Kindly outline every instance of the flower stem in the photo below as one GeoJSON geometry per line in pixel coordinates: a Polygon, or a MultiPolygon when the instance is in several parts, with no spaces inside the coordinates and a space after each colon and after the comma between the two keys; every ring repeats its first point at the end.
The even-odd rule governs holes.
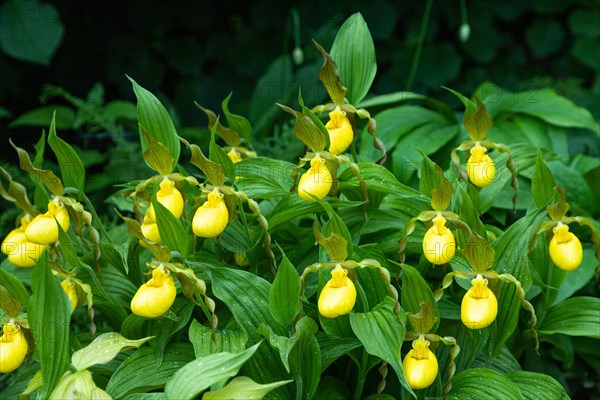
{"type": "Polygon", "coordinates": [[[414,82],[418,66],[420,61],[421,53],[427,29],[428,25],[429,18],[431,11],[433,0],[428,0],[426,4],[425,9],[422,20],[416,49],[412,60],[411,67],[409,75],[407,82],[407,90],[410,91],[414,82]]]}
{"type": "Polygon", "coordinates": [[[355,389],[354,398],[356,400],[360,400],[362,397],[362,393],[366,379],[366,376],[368,372],[367,368],[368,366],[368,353],[363,348],[363,353],[360,367],[359,368],[359,373],[355,389]]]}

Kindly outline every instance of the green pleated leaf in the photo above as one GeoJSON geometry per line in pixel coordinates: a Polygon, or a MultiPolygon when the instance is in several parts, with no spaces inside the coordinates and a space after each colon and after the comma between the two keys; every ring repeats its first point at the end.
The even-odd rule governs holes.
{"type": "Polygon", "coordinates": [[[85,170],[82,161],[72,146],[57,136],[56,129],[56,114],[54,112],[50,126],[48,138],[48,142],[54,153],[58,161],[61,173],[63,183],[68,187],[75,187],[82,194],[85,182],[85,170]]]}
{"type": "Polygon", "coordinates": [[[184,227],[180,219],[176,218],[173,214],[156,199],[156,195],[154,195],[152,201],[160,236],[160,241],[172,251],[177,251],[185,258],[189,253],[192,243],[192,237],[184,227]]]}
{"type": "MultiPolygon", "coordinates": [[[[368,190],[373,190],[384,193],[395,195],[402,197],[410,197],[423,202],[429,203],[430,199],[414,189],[399,182],[393,174],[383,166],[371,163],[361,163],[357,164],[360,170],[361,175],[367,186],[368,190]]],[[[351,171],[347,169],[339,176],[339,186],[338,190],[342,191],[346,188],[350,188],[359,187],[358,178],[352,175],[351,171]]]]}
{"type": "Polygon", "coordinates": [[[29,294],[27,290],[21,281],[10,273],[4,269],[0,269],[0,285],[2,286],[14,297],[22,304],[26,305],[29,300],[29,294]]]}
{"type": "Polygon", "coordinates": [[[143,347],[137,350],[123,361],[112,375],[106,387],[106,391],[114,398],[122,398],[129,394],[136,393],[144,393],[163,388],[172,376],[185,365],[194,359],[194,355],[192,346],[188,344],[177,343],[167,346],[162,363],[158,365],[156,361],[156,356],[152,348],[147,347],[143,347]]]}
{"type": "Polygon", "coordinates": [[[296,111],[282,104],[278,104],[279,107],[288,113],[294,116],[296,120],[296,124],[294,130],[294,134],[307,146],[314,152],[320,152],[324,150],[327,143],[326,137],[318,126],[313,121],[309,116],[305,115],[301,112],[296,111]]]}
{"type": "Polygon", "coordinates": [[[172,158],[172,169],[175,167],[179,159],[180,149],[180,144],[175,127],[166,109],[154,94],[137,84],[132,78],[128,77],[132,84],[137,100],[137,108],[140,127],[140,137],[142,148],[142,153],[146,151],[148,144],[142,133],[143,128],[157,141],[163,144],[168,150],[172,158]]]}
{"type": "Polygon", "coordinates": [[[595,338],[600,338],[600,315],[598,311],[600,308],[600,298],[592,297],[573,297],[555,305],[549,309],[538,333],[548,335],[558,333],[574,336],[585,336],[595,338]]]}
{"type": "Polygon", "coordinates": [[[347,19],[339,30],[332,46],[331,52],[331,56],[335,61],[337,65],[341,83],[347,87],[346,97],[351,104],[356,104],[365,97],[369,90],[374,79],[377,69],[374,44],[368,27],[361,13],[355,13],[347,19]]]}
{"type": "MultiPolygon", "coordinates": [[[[281,335],[284,331],[280,325],[272,317],[269,306],[269,296],[271,285],[264,279],[250,272],[219,267],[209,264],[198,264],[198,268],[204,268],[210,272],[213,291],[214,295],[226,304],[231,311],[236,321],[248,336],[248,344],[254,344],[263,339],[257,328],[263,323],[272,327],[277,334],[281,335]]],[[[267,383],[289,379],[289,376],[281,362],[278,353],[269,346],[261,346],[252,358],[243,368],[244,374],[261,383],[267,383]]],[[[274,394],[283,398],[288,398],[292,395],[287,386],[275,390],[274,394]]]]}
{"type": "MultiPolygon", "coordinates": [[[[353,330],[357,337],[363,344],[367,352],[384,360],[393,367],[401,384],[416,398],[416,396],[408,384],[405,378],[400,355],[400,351],[404,337],[404,330],[393,311],[395,302],[391,297],[387,297],[384,301],[378,305],[371,311],[367,313],[350,313],[350,322],[353,330]]],[[[401,309],[399,312],[405,322],[406,318],[401,309]]]]}
{"type": "Polygon", "coordinates": [[[347,383],[343,381],[332,376],[326,375],[321,380],[318,388],[314,398],[324,400],[346,400],[352,397],[347,383]]]}
{"type": "Polygon", "coordinates": [[[312,398],[317,388],[320,377],[320,371],[321,355],[318,343],[315,337],[318,328],[316,323],[309,317],[304,317],[298,321],[295,327],[295,331],[292,337],[288,337],[275,334],[271,328],[264,324],[260,326],[259,331],[268,341],[271,346],[278,350],[282,362],[293,377],[296,387],[297,398],[312,398]]]}
{"type": "Polygon", "coordinates": [[[276,388],[292,382],[291,380],[275,382],[268,384],[259,384],[255,382],[250,378],[241,376],[243,377],[236,377],[223,388],[215,391],[208,392],[203,395],[202,400],[259,400],[272,390],[276,388]]]}
{"type": "Polygon", "coordinates": [[[556,184],[552,173],[542,158],[541,150],[538,149],[534,171],[532,179],[532,194],[536,207],[546,207],[552,198],[556,184]]]}
{"type": "Polygon", "coordinates": [[[514,371],[504,375],[508,378],[519,388],[525,400],[555,400],[557,399],[566,400],[570,399],[566,392],[564,387],[552,377],[548,375],[540,373],[525,371],[514,371]]]}
{"type": "MultiPolygon", "coordinates": [[[[494,241],[492,245],[495,250],[496,258],[493,269],[500,274],[509,273],[520,281],[525,292],[531,287],[532,279],[529,265],[530,261],[528,257],[530,242],[545,218],[546,214],[543,209],[536,209],[517,221],[494,241]]],[[[516,295],[515,285],[502,282],[499,286],[499,290],[497,294],[498,304],[498,313],[496,322],[498,329],[493,331],[491,341],[494,345],[493,354],[498,354],[501,350],[503,345],[512,334],[517,325],[521,304],[516,295]]]]}
{"type": "Polygon", "coordinates": [[[47,398],[67,368],[70,353],[69,348],[69,325],[71,313],[71,304],[66,294],[60,285],[57,278],[53,276],[48,260],[48,255],[45,251],[32,271],[32,289],[33,293],[30,300],[28,309],[29,323],[34,335],[36,346],[36,351],[41,367],[43,382],[41,397],[47,398]]]}
{"type": "Polygon", "coordinates": [[[72,365],[79,371],[86,369],[94,365],[101,364],[105,364],[111,361],[116,357],[118,353],[126,349],[137,348],[152,338],[152,336],[137,340],[130,340],[115,332],[110,332],[99,336],[87,346],[73,353],[71,360],[72,365]]]}
{"type": "Polygon", "coordinates": [[[321,354],[321,372],[324,372],[329,365],[339,358],[355,349],[359,348],[363,345],[358,339],[352,338],[342,338],[332,335],[326,334],[321,332],[316,334],[316,336],[319,346],[321,354]]]}
{"type": "Polygon", "coordinates": [[[269,306],[271,314],[276,321],[284,326],[288,326],[294,320],[300,309],[300,279],[297,271],[286,256],[282,251],[283,258],[278,267],[276,275],[270,290],[269,299],[269,306]]]}
{"type": "Polygon", "coordinates": [[[166,398],[164,393],[162,392],[157,392],[153,393],[136,393],[129,395],[128,396],[123,399],[125,400],[165,400],[166,398]]]}
{"type": "Polygon", "coordinates": [[[149,344],[154,351],[156,356],[156,361],[159,366],[163,360],[165,349],[171,338],[174,335],[186,326],[191,316],[194,306],[188,299],[176,299],[172,307],[174,318],[158,318],[147,321],[146,325],[146,334],[156,336],[149,344]]]}
{"type": "Polygon", "coordinates": [[[231,93],[222,101],[222,107],[227,123],[232,130],[236,132],[241,136],[249,143],[252,137],[253,128],[249,121],[245,117],[230,112],[229,107],[229,102],[233,93],[231,93]]]}
{"type": "Polygon", "coordinates": [[[403,309],[407,312],[415,314],[419,312],[421,308],[420,303],[424,301],[429,303],[433,308],[436,316],[438,316],[438,319],[433,326],[432,331],[436,330],[439,323],[439,313],[438,304],[429,285],[422,276],[417,269],[405,264],[399,264],[403,271],[402,278],[402,287],[407,290],[401,290],[401,304],[403,309]]]}
{"type": "Polygon", "coordinates": [[[48,122],[52,119],[54,114],[56,114],[56,127],[59,129],[73,129],[73,125],[75,121],[75,113],[71,107],[60,105],[52,105],[33,109],[21,115],[10,123],[8,126],[11,128],[22,126],[31,126],[48,127],[48,122]]]}
{"type": "Polygon", "coordinates": [[[221,352],[197,359],[187,364],[174,374],[174,375],[167,383],[165,387],[165,394],[167,398],[180,399],[185,400],[194,398],[214,384],[228,378],[235,376],[245,362],[249,360],[260,346],[260,342],[240,353],[235,353],[221,352]]]}
{"type": "Polygon", "coordinates": [[[195,318],[190,325],[188,337],[193,346],[197,358],[220,352],[239,353],[246,349],[246,343],[248,339],[247,334],[241,329],[234,329],[230,327],[214,331],[198,322],[195,318]]]}
{"type": "Polygon", "coordinates": [[[453,377],[452,384],[452,388],[448,397],[451,400],[464,400],[468,399],[487,400],[509,399],[514,400],[523,400],[524,398],[518,386],[505,376],[493,370],[485,368],[475,368],[462,371],[453,377]]]}

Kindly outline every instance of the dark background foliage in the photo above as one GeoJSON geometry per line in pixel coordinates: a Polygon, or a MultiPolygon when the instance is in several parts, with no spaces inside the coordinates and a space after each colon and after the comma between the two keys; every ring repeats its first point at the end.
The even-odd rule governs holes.
{"type": "MultiPolygon", "coordinates": [[[[16,17],[7,9],[7,3],[21,4],[27,18],[42,20],[51,18],[64,26],[64,35],[48,65],[22,62],[0,51],[0,104],[15,117],[38,106],[44,85],[50,83],[84,98],[95,82],[103,82],[106,99],[134,99],[126,73],[163,98],[175,110],[181,126],[204,126],[204,117],[193,105],[194,101],[218,111],[221,99],[234,90],[232,104],[237,112],[254,118],[250,102],[270,91],[283,89],[263,81],[261,90],[256,89],[258,80],[277,57],[291,55],[296,43],[304,50],[304,63],[292,66],[295,73],[287,85],[301,84],[308,104],[316,104],[323,100],[323,90],[317,90],[315,71],[321,61],[311,42],[313,38],[329,49],[338,28],[348,15],[358,10],[363,13],[375,40],[379,68],[372,92],[380,94],[407,89],[407,79],[425,7],[424,2],[396,2],[384,0],[345,2],[306,1],[293,7],[285,2],[269,0],[248,2],[228,1],[117,2],[94,0],[73,2],[56,0],[40,4],[53,4],[58,14],[56,18],[32,1],[4,2],[2,21],[16,17]],[[295,11],[298,24],[293,24],[295,11]]],[[[549,86],[600,116],[599,42],[600,4],[597,0],[503,1],[467,1],[465,6],[472,33],[466,42],[460,41],[461,9],[459,0],[433,3],[420,63],[411,90],[459,104],[440,88],[448,86],[469,94],[482,82],[488,80],[513,91],[549,86]]],[[[7,130],[8,117],[0,120],[3,158],[14,161],[14,152],[6,150],[7,135],[22,143],[38,139],[39,129],[26,128],[7,130]]]]}

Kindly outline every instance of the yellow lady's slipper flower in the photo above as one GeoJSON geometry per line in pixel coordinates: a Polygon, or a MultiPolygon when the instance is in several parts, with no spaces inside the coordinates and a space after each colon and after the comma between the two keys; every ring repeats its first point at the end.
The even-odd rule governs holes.
{"type": "Polygon", "coordinates": [[[498,305],[496,297],[492,291],[487,287],[488,281],[478,274],[476,278],[471,281],[472,285],[463,298],[461,305],[461,319],[465,326],[471,329],[482,329],[490,325],[496,318],[498,310],[498,305]]]}
{"type": "Polygon", "coordinates": [[[436,356],[429,348],[430,342],[421,337],[412,342],[412,349],[408,352],[403,361],[403,366],[405,377],[409,385],[413,389],[422,389],[431,385],[434,381],[438,372],[438,362],[436,356]]]}
{"type": "Polygon", "coordinates": [[[243,159],[240,153],[234,148],[232,148],[227,154],[230,159],[234,164],[237,163],[243,159]]]}
{"type": "Polygon", "coordinates": [[[436,265],[444,264],[450,261],[454,255],[456,246],[454,237],[451,231],[445,226],[446,220],[440,213],[433,220],[433,227],[429,228],[424,237],[422,245],[424,254],[428,261],[436,265]]]}
{"type": "Polygon", "coordinates": [[[354,283],[347,277],[348,271],[338,264],[331,273],[332,277],[326,284],[320,294],[318,301],[318,308],[321,315],[328,318],[335,318],[341,315],[348,314],[354,306],[356,301],[356,289],[354,283]]]}
{"type": "Polygon", "coordinates": [[[155,318],[161,316],[170,308],[174,301],[176,296],[176,289],[173,278],[165,267],[160,267],[153,270],[151,279],[140,287],[131,301],[131,309],[134,314],[144,317],[151,318],[155,318]]]}
{"type": "Polygon", "coordinates": [[[40,244],[51,244],[58,241],[58,232],[57,221],[65,232],[68,230],[70,224],[70,220],[68,212],[61,201],[57,197],[48,203],[48,210],[46,213],[36,216],[27,226],[25,233],[28,241],[40,244]]]}
{"type": "Polygon", "coordinates": [[[469,178],[474,185],[480,187],[486,187],[493,181],[496,171],[493,160],[486,154],[487,149],[478,143],[470,150],[471,155],[467,162],[467,171],[469,178]]]}
{"type": "Polygon", "coordinates": [[[9,261],[14,265],[20,267],[32,267],[36,265],[37,261],[41,256],[46,246],[31,242],[27,238],[25,234],[25,230],[31,219],[28,216],[21,219],[21,226],[15,229],[8,234],[3,241],[1,247],[1,251],[8,256],[9,261]]]}
{"type": "Polygon", "coordinates": [[[569,226],[560,222],[554,229],[554,235],[550,241],[549,250],[550,256],[554,264],[561,269],[568,271],[576,270],[581,263],[583,254],[581,242],[579,240],[573,233],[569,232],[569,226]]]}
{"type": "Polygon", "coordinates": [[[209,193],[207,201],[197,209],[192,222],[192,228],[195,235],[201,237],[215,237],[221,234],[225,229],[229,221],[229,215],[223,196],[219,191],[216,189],[209,193]]]}
{"type": "MultiPolygon", "coordinates": [[[[184,204],[183,198],[179,190],[175,187],[175,183],[168,178],[164,178],[156,195],[157,201],[171,212],[176,218],[180,218],[183,212],[184,204]]],[[[157,221],[152,203],[146,213],[144,220],[144,224],[154,223],[157,221]]]]}
{"type": "Polygon", "coordinates": [[[156,222],[152,223],[143,223],[141,226],[141,230],[145,238],[153,242],[160,243],[160,236],[158,226],[156,222]]]}
{"type": "Polygon", "coordinates": [[[70,301],[71,305],[72,312],[74,312],[77,307],[78,303],[78,297],[76,288],[75,284],[72,280],[67,278],[61,282],[61,285],[66,294],[70,301]]]}
{"type": "Polygon", "coordinates": [[[343,152],[349,147],[353,140],[354,134],[351,123],[346,116],[346,113],[337,106],[329,115],[330,120],[326,124],[325,126],[329,134],[330,143],[329,152],[335,155],[337,155],[343,152]]]}
{"type": "Polygon", "coordinates": [[[324,160],[319,157],[314,157],[310,162],[310,167],[308,171],[302,175],[299,182],[298,189],[298,193],[299,197],[305,200],[311,201],[315,200],[308,193],[314,195],[320,199],[322,199],[330,192],[333,181],[331,174],[324,160]]]}
{"type": "Polygon", "coordinates": [[[28,347],[26,339],[20,326],[12,320],[3,326],[3,333],[0,337],[0,373],[8,373],[14,371],[21,365],[24,360],[28,350],[28,347]]]}

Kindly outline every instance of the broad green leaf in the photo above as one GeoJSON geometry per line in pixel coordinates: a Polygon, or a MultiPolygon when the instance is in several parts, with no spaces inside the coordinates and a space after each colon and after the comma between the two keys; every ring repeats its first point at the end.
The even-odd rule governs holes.
{"type": "Polygon", "coordinates": [[[321,354],[321,374],[326,370],[328,366],[341,357],[358,348],[362,346],[362,344],[358,339],[352,338],[342,338],[321,332],[316,334],[316,336],[319,346],[321,354]]]}
{"type": "MultiPolygon", "coordinates": [[[[269,294],[271,285],[264,279],[252,273],[246,271],[227,268],[217,267],[212,264],[196,264],[210,273],[213,293],[219,299],[230,309],[235,319],[248,336],[249,344],[254,344],[264,338],[258,333],[258,327],[263,323],[273,328],[277,334],[283,334],[284,331],[272,317],[269,307],[269,294]]],[[[288,379],[289,377],[280,361],[277,353],[270,346],[261,346],[254,356],[243,368],[244,373],[259,383],[266,383],[288,379]]],[[[277,395],[283,398],[288,398],[292,395],[287,387],[275,389],[277,395]]]]}
{"type": "MultiPolygon", "coordinates": [[[[544,209],[537,209],[517,221],[491,244],[495,250],[496,258],[494,270],[500,274],[509,273],[521,282],[523,289],[527,292],[531,286],[532,280],[529,265],[530,261],[527,255],[529,251],[529,244],[546,216],[544,209]]],[[[498,354],[501,350],[503,345],[512,334],[517,325],[521,304],[517,298],[515,285],[507,283],[500,283],[497,295],[498,303],[498,314],[496,320],[497,329],[493,332],[491,341],[494,345],[493,354],[498,354]]]]}
{"type": "MultiPolygon", "coordinates": [[[[314,398],[320,400],[346,400],[352,397],[347,383],[341,380],[329,375],[325,375],[321,379],[316,393],[314,398]]],[[[386,398],[381,398],[384,400],[386,398]]]]}
{"type": "MultiPolygon", "coordinates": [[[[285,161],[264,157],[256,157],[242,160],[234,165],[236,175],[246,178],[253,178],[266,181],[276,185],[288,192],[294,183],[292,174],[297,165],[285,161]]],[[[243,181],[238,181],[237,184],[243,183],[243,181]]]]}
{"type": "Polygon", "coordinates": [[[275,334],[271,328],[266,325],[262,325],[259,329],[259,332],[266,337],[270,345],[278,350],[282,362],[288,371],[290,371],[296,385],[297,399],[312,398],[317,388],[320,377],[321,355],[318,343],[315,337],[318,328],[316,323],[309,317],[306,316],[299,320],[295,327],[295,332],[291,338],[275,334]]]}
{"type": "Polygon", "coordinates": [[[476,111],[470,115],[465,114],[464,123],[465,128],[470,138],[475,141],[484,139],[492,124],[492,119],[490,115],[481,101],[476,97],[476,101],[477,107],[476,111]]]}
{"type": "Polygon", "coordinates": [[[229,107],[229,102],[233,93],[231,93],[222,101],[222,107],[225,117],[230,128],[244,138],[249,143],[252,137],[252,126],[248,120],[244,117],[230,112],[229,107]]]}
{"type": "Polygon", "coordinates": [[[473,362],[471,366],[474,368],[489,368],[504,374],[511,372],[519,371],[523,370],[518,361],[506,345],[502,349],[499,355],[490,359],[485,352],[481,352],[473,362]]]}
{"type": "MultiPolygon", "coordinates": [[[[504,89],[497,91],[497,95],[493,96],[480,95],[484,100],[487,98],[486,106],[489,112],[494,116],[504,113],[522,113],[534,116],[543,120],[550,124],[565,127],[585,128],[600,134],[600,129],[598,124],[590,112],[582,107],[578,107],[568,99],[559,95],[552,89],[534,89],[522,92],[513,93],[504,89]]],[[[475,92],[478,93],[491,85],[497,86],[485,81],[475,92]]]]}
{"type": "Polygon", "coordinates": [[[553,189],[557,185],[550,170],[542,158],[541,150],[539,148],[538,150],[535,167],[532,179],[532,194],[536,207],[545,207],[550,201],[554,193],[553,189]]]}
{"type": "Polygon", "coordinates": [[[142,130],[144,129],[157,141],[163,144],[168,150],[172,158],[172,169],[175,167],[179,159],[180,149],[180,143],[173,123],[167,111],[156,96],[136,83],[132,78],[128,77],[132,84],[137,100],[137,107],[140,130],[140,138],[142,146],[142,152],[145,152],[148,146],[148,141],[143,137],[142,130]]]}
{"type": "Polygon", "coordinates": [[[177,251],[185,258],[189,253],[191,246],[191,236],[184,227],[181,221],[177,218],[165,207],[156,199],[156,195],[153,195],[152,202],[156,216],[156,220],[160,235],[160,241],[172,251],[177,251]]]}
{"type": "Polygon", "coordinates": [[[476,273],[482,273],[488,270],[494,262],[495,256],[495,252],[494,250],[487,240],[475,233],[470,235],[469,239],[463,249],[463,256],[476,273]]]}
{"type": "Polygon", "coordinates": [[[600,338],[600,315],[597,310],[600,310],[600,298],[594,297],[573,297],[555,305],[549,309],[539,330],[540,334],[548,335],[558,333],[574,336],[585,336],[595,338],[600,338]]]}
{"type": "Polygon", "coordinates": [[[294,319],[300,310],[300,281],[298,272],[286,256],[282,251],[283,258],[278,267],[276,275],[270,290],[269,301],[269,306],[271,314],[275,320],[283,326],[287,326],[292,323],[294,319]]]}
{"type": "Polygon", "coordinates": [[[128,396],[123,399],[125,400],[166,400],[165,394],[162,392],[155,392],[153,393],[136,393],[129,395],[128,396]]]}
{"type": "Polygon", "coordinates": [[[346,96],[351,104],[356,104],[365,97],[369,90],[374,79],[377,69],[374,44],[368,27],[361,13],[355,13],[347,19],[339,30],[332,46],[331,52],[331,56],[335,61],[337,65],[341,83],[348,88],[346,96]]]}
{"type": "Polygon", "coordinates": [[[144,393],[163,388],[173,375],[184,366],[194,359],[192,346],[188,344],[176,343],[167,346],[162,363],[158,366],[155,353],[150,347],[143,347],[137,350],[122,362],[112,375],[106,387],[106,391],[114,398],[122,398],[129,394],[136,393],[144,393]]]}
{"type": "Polygon", "coordinates": [[[225,151],[218,145],[217,145],[215,140],[216,128],[214,125],[211,131],[211,140],[209,146],[209,159],[220,166],[225,176],[233,182],[235,179],[235,175],[233,163],[225,151]]]}
{"type": "Polygon", "coordinates": [[[359,102],[356,106],[360,108],[366,108],[377,107],[387,105],[392,105],[398,103],[413,101],[422,101],[438,112],[446,117],[451,123],[456,121],[455,113],[444,103],[438,100],[416,93],[404,91],[391,93],[380,95],[368,98],[359,102]]]}
{"type": "MultiPolygon", "coordinates": [[[[598,263],[594,256],[594,250],[591,248],[584,247],[583,252],[583,257],[581,265],[575,270],[566,273],[566,277],[562,282],[558,290],[554,304],[559,303],[570,297],[589,282],[594,277],[596,268],[598,263]]],[[[553,272],[556,273],[556,268],[553,272]]],[[[538,240],[542,240],[540,237],[538,240]]]]}
{"type": "Polygon", "coordinates": [[[0,269],[0,285],[4,287],[10,294],[18,300],[21,304],[26,305],[29,300],[29,294],[26,289],[22,282],[10,273],[4,269],[0,269]]]}
{"type": "Polygon", "coordinates": [[[13,128],[21,126],[30,126],[47,127],[55,115],[56,128],[66,130],[73,129],[73,125],[75,120],[75,113],[70,107],[59,105],[54,105],[37,108],[29,111],[15,119],[9,124],[9,128],[13,128]]]}
{"type": "Polygon", "coordinates": [[[416,398],[416,396],[408,384],[405,378],[400,355],[400,351],[404,337],[404,328],[400,320],[402,314],[402,320],[406,321],[403,310],[398,310],[399,316],[394,313],[395,302],[391,297],[387,297],[384,301],[378,305],[371,311],[367,313],[350,313],[350,322],[353,330],[357,337],[363,344],[367,352],[384,360],[393,367],[401,384],[416,398]]]}
{"type": "Polygon", "coordinates": [[[36,346],[36,352],[41,365],[43,380],[43,385],[41,393],[41,398],[47,398],[67,368],[69,355],[69,327],[71,312],[71,304],[66,294],[60,285],[56,277],[52,274],[48,259],[48,253],[44,252],[32,273],[32,294],[28,309],[29,323],[34,335],[36,346]]]}
{"type": "Polygon", "coordinates": [[[9,138],[9,142],[13,148],[17,151],[19,159],[19,164],[20,168],[41,181],[54,195],[62,195],[64,190],[64,186],[60,179],[50,170],[44,170],[36,168],[32,163],[27,152],[21,148],[15,146],[13,142],[9,138]]]}
{"type": "Polygon", "coordinates": [[[406,264],[399,264],[403,271],[402,278],[402,287],[407,290],[401,290],[401,300],[402,308],[407,312],[415,314],[419,312],[421,308],[420,303],[426,301],[434,308],[435,313],[438,317],[438,321],[433,325],[432,331],[434,332],[439,324],[439,309],[431,288],[416,268],[414,268],[406,264]]]}
{"type": "Polygon", "coordinates": [[[155,336],[154,340],[148,343],[155,353],[158,366],[163,360],[165,349],[171,338],[174,335],[186,326],[191,316],[194,307],[193,303],[186,299],[176,299],[172,307],[175,318],[158,318],[149,320],[146,324],[146,334],[155,336]]]}
{"type": "Polygon", "coordinates": [[[62,180],[67,187],[73,187],[79,190],[80,194],[83,193],[83,190],[85,182],[85,170],[82,161],[72,146],[57,136],[56,129],[56,114],[53,114],[52,120],[50,126],[48,138],[48,142],[54,153],[58,161],[61,173],[62,180]]]}
{"type": "Polygon", "coordinates": [[[489,400],[505,399],[518,400],[523,400],[524,398],[517,385],[500,373],[490,369],[484,368],[475,368],[462,371],[453,377],[452,384],[452,388],[449,393],[448,398],[451,400],[462,400],[466,399],[489,400]]]}
{"type": "Polygon", "coordinates": [[[208,392],[203,395],[202,400],[222,400],[226,399],[231,400],[261,400],[267,393],[276,388],[292,382],[291,380],[275,382],[268,384],[259,384],[253,381],[251,378],[240,376],[241,377],[236,377],[223,388],[215,391],[208,392]]]}
{"type": "Polygon", "coordinates": [[[129,270],[127,252],[128,254],[128,246],[121,244],[100,243],[100,247],[102,254],[102,258],[106,261],[110,263],[116,269],[124,275],[127,276],[129,270]]]}
{"type": "Polygon", "coordinates": [[[260,342],[240,353],[232,353],[222,352],[199,358],[187,364],[177,371],[174,375],[167,383],[165,387],[165,394],[167,398],[180,399],[184,400],[193,399],[211,386],[223,380],[235,376],[245,362],[249,360],[260,346],[260,342]]]}
{"type": "Polygon", "coordinates": [[[198,322],[195,318],[190,325],[188,338],[194,347],[195,354],[197,358],[220,352],[239,353],[246,349],[246,343],[248,339],[247,335],[243,330],[230,328],[220,329],[214,331],[198,322]]]}
{"type": "Polygon", "coordinates": [[[527,371],[514,371],[504,375],[508,378],[519,388],[523,396],[524,400],[549,400],[562,399],[566,400],[570,399],[566,392],[564,387],[552,377],[546,374],[527,371]]]}
{"type": "Polygon", "coordinates": [[[35,0],[15,0],[5,2],[0,8],[0,15],[4,16],[0,27],[0,46],[6,54],[19,60],[47,66],[62,42],[64,28],[57,10],[52,4],[39,2],[35,0]]]}
{"type": "MultiPolygon", "coordinates": [[[[414,189],[399,182],[391,172],[383,166],[371,163],[361,163],[357,164],[360,170],[360,173],[367,186],[368,190],[373,190],[402,197],[409,197],[416,201],[421,201],[429,203],[429,199],[414,189]]],[[[339,190],[342,191],[347,188],[359,187],[358,178],[354,177],[348,168],[339,176],[339,190]]]]}
{"type": "Polygon", "coordinates": [[[137,340],[130,340],[115,332],[105,333],[97,337],[87,346],[73,353],[71,359],[71,363],[76,370],[80,371],[88,368],[94,365],[101,364],[105,364],[113,360],[117,355],[121,351],[132,348],[138,348],[153,337],[148,337],[137,340]]]}

